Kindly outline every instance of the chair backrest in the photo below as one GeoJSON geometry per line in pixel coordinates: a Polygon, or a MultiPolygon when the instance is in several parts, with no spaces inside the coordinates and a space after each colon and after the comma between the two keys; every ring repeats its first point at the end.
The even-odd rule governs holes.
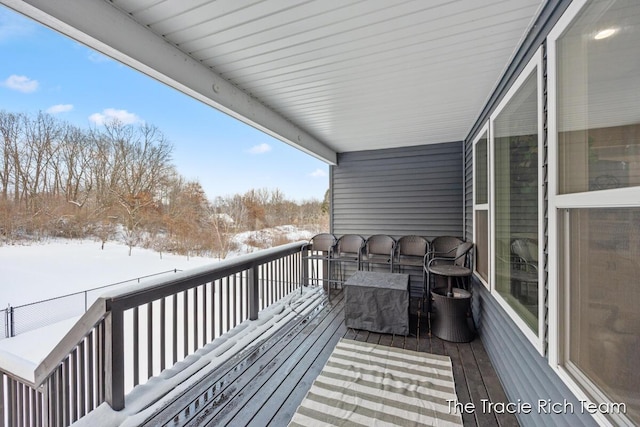
{"type": "Polygon", "coordinates": [[[407,236],[403,236],[399,239],[397,244],[398,254],[401,256],[413,256],[424,257],[428,250],[429,244],[427,239],[421,236],[413,235],[409,235],[407,236]]]}
{"type": "Polygon", "coordinates": [[[391,255],[395,249],[396,242],[391,236],[385,235],[373,235],[369,237],[366,241],[365,246],[365,254],[374,254],[391,255]]]}
{"type": "Polygon", "coordinates": [[[455,255],[456,261],[455,259],[454,264],[459,266],[463,266],[467,265],[467,259],[469,255],[470,251],[473,247],[473,243],[469,242],[462,242],[456,249],[455,255]]]}
{"type": "Polygon", "coordinates": [[[309,248],[313,251],[320,251],[327,252],[331,250],[336,243],[337,239],[333,234],[329,233],[321,233],[312,237],[309,242],[311,244],[311,248],[309,248]]]}
{"type": "Polygon", "coordinates": [[[440,257],[454,258],[456,253],[457,247],[465,241],[457,237],[451,236],[440,236],[433,239],[431,243],[431,251],[433,256],[440,257]]]}
{"type": "Polygon", "coordinates": [[[365,242],[364,238],[362,236],[355,234],[346,234],[338,238],[335,248],[334,252],[339,254],[342,253],[360,253],[365,242]]]}

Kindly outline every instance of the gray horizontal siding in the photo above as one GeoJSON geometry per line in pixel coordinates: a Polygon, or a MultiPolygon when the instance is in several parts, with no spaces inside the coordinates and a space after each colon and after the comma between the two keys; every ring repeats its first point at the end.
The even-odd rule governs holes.
{"type": "Polygon", "coordinates": [[[531,414],[516,414],[521,426],[598,426],[590,414],[582,414],[580,404],[571,392],[550,367],[546,358],[540,355],[492,297],[483,285],[477,283],[474,287],[474,316],[484,345],[503,386],[510,402],[527,402],[532,404],[534,409],[531,414]],[[574,412],[556,414],[538,413],[537,408],[538,399],[561,403],[566,401],[573,405],[574,412]]]}
{"type": "Polygon", "coordinates": [[[356,233],[366,237],[375,234],[387,234],[397,238],[403,235],[416,234],[431,238],[441,235],[452,235],[461,236],[463,232],[463,175],[462,142],[447,143],[392,149],[342,153],[338,155],[338,165],[331,167],[332,220],[332,232],[337,235],[356,233]]]}
{"type": "MultiPolygon", "coordinates": [[[[510,401],[531,402],[534,406],[539,399],[549,399],[553,402],[566,402],[573,403],[574,413],[552,414],[539,413],[535,407],[531,414],[516,414],[522,426],[593,426],[598,425],[590,415],[581,413],[579,402],[554,371],[549,367],[547,357],[541,356],[484,286],[476,282],[474,286],[473,311],[481,338],[510,401]]],[[[518,74],[541,44],[545,37],[569,4],[571,0],[550,0],[545,6],[536,25],[524,41],[522,49],[515,55],[514,60],[473,127],[465,142],[465,154],[468,162],[465,166],[465,237],[470,240],[473,236],[471,211],[473,207],[471,193],[468,189],[472,187],[472,142],[486,122],[498,103],[516,79],[518,74]]]]}

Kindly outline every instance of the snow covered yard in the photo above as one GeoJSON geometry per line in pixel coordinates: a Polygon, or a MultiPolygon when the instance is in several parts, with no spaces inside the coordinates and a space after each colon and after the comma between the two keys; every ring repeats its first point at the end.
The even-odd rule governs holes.
{"type": "Polygon", "coordinates": [[[128,256],[128,247],[122,243],[108,242],[102,251],[100,242],[89,240],[77,240],[58,239],[42,243],[34,242],[29,244],[0,246],[0,308],[6,308],[8,303],[14,307],[85,290],[175,269],[182,270],[209,264],[218,261],[211,258],[197,257],[189,257],[167,253],[160,254],[152,250],[140,248],[134,248],[131,256],[128,256]]]}

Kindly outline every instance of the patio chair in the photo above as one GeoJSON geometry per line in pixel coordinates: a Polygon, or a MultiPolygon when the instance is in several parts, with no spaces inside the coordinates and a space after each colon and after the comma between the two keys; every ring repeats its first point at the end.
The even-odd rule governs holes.
{"type": "Polygon", "coordinates": [[[403,236],[397,241],[395,259],[394,265],[399,273],[404,273],[407,268],[415,270],[419,269],[422,276],[423,299],[427,295],[426,290],[426,274],[423,267],[425,255],[429,252],[429,242],[425,237],[414,235],[406,235],[408,236],[403,236]]]}
{"type": "Polygon", "coordinates": [[[362,260],[362,266],[367,265],[368,270],[371,270],[371,265],[381,265],[388,268],[389,272],[393,272],[394,264],[394,257],[396,242],[393,237],[386,235],[379,234],[370,236],[366,241],[363,251],[362,260]]]}
{"type": "Polygon", "coordinates": [[[432,277],[427,268],[430,261],[434,258],[440,258],[439,262],[443,262],[447,258],[455,258],[456,248],[465,241],[461,239],[453,236],[438,236],[432,240],[428,251],[424,258],[424,269],[426,277],[427,296],[432,286],[431,282],[432,277]]]}
{"type": "Polygon", "coordinates": [[[451,293],[452,287],[451,279],[453,278],[458,279],[471,276],[472,272],[470,265],[470,253],[474,245],[470,242],[462,242],[455,247],[452,256],[435,256],[429,260],[427,267],[427,271],[434,274],[446,277],[448,282],[447,293],[451,293]],[[451,272],[447,273],[447,269],[441,269],[437,267],[442,266],[455,266],[456,268],[451,270],[451,272]]]}
{"type": "Polygon", "coordinates": [[[518,287],[518,292],[517,297],[524,305],[537,305],[538,297],[538,245],[536,241],[526,238],[515,238],[511,244],[511,279],[517,283],[518,287]]]}
{"type": "Polygon", "coordinates": [[[362,252],[365,244],[365,240],[362,236],[355,234],[346,234],[338,238],[331,252],[330,261],[331,268],[337,269],[336,276],[331,273],[332,283],[339,284],[343,284],[350,266],[352,266],[351,270],[355,271],[359,270],[361,266],[362,252]]]}
{"type": "Polygon", "coordinates": [[[311,285],[330,284],[330,267],[329,269],[331,251],[337,240],[333,234],[329,233],[321,233],[312,237],[307,244],[304,245],[302,249],[304,266],[303,271],[303,283],[306,287],[310,281],[311,285]]]}

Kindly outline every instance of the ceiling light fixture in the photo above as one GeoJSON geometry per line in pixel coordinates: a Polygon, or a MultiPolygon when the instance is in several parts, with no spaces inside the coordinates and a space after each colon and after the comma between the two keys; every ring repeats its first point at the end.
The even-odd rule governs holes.
{"type": "Polygon", "coordinates": [[[594,39],[599,40],[607,38],[611,36],[617,32],[617,29],[613,28],[609,28],[599,31],[594,37],[594,39]]]}

